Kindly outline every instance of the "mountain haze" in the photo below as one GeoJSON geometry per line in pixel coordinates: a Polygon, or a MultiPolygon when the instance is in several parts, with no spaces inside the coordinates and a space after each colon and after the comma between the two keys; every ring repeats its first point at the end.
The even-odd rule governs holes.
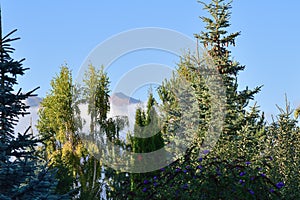
{"type": "MultiPolygon", "coordinates": [[[[111,108],[108,116],[110,117],[121,116],[128,116],[130,125],[131,127],[134,122],[136,108],[139,106],[143,106],[143,102],[134,98],[128,96],[121,92],[117,92],[119,93],[115,93],[110,96],[110,100],[111,108]]],[[[31,113],[30,114],[19,118],[19,121],[15,127],[15,133],[19,132],[23,133],[32,123],[32,129],[35,134],[37,134],[37,131],[36,127],[38,118],[38,111],[40,107],[40,104],[43,99],[40,97],[29,97],[25,102],[26,106],[27,105],[31,107],[27,111],[31,113]]],[[[84,111],[82,114],[85,113],[84,111]]]]}

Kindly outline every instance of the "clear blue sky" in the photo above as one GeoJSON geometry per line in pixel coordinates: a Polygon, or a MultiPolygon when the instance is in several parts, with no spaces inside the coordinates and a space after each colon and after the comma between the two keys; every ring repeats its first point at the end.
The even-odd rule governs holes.
{"type": "MultiPolygon", "coordinates": [[[[75,78],[82,63],[94,47],[111,36],[130,29],[146,27],[161,27],[175,30],[190,36],[203,30],[203,22],[197,17],[207,14],[202,9],[202,5],[193,0],[183,1],[159,0],[143,1],[139,0],[121,1],[101,1],[97,0],[81,1],[52,0],[46,1],[38,1],[28,0],[24,1],[8,0],[1,1],[3,32],[7,33],[17,27],[18,31],[14,36],[18,36],[22,39],[12,44],[17,49],[13,56],[15,59],[26,58],[25,65],[31,68],[19,82],[24,90],[32,89],[37,86],[42,87],[37,93],[43,97],[50,88],[50,81],[59,71],[59,67],[66,62],[71,69],[75,78]]],[[[299,82],[300,64],[298,60],[300,56],[300,39],[299,35],[300,29],[299,13],[300,1],[296,0],[278,1],[280,0],[268,1],[254,0],[250,1],[240,0],[235,0],[233,4],[231,24],[231,31],[241,31],[242,35],[236,41],[237,46],[231,51],[234,58],[242,64],[246,65],[246,70],[239,75],[239,83],[242,88],[247,86],[251,88],[260,85],[264,85],[261,93],[256,96],[256,100],[267,115],[278,113],[275,104],[284,105],[284,94],[286,93],[291,104],[294,107],[300,104],[299,82]]],[[[168,59],[167,55],[156,56],[154,58],[168,59]]],[[[169,64],[175,60],[168,60],[169,64]]]]}

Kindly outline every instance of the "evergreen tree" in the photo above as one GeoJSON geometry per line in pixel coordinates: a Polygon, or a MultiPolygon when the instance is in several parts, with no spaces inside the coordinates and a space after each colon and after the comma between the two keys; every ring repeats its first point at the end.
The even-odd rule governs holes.
{"type": "MultiPolygon", "coordinates": [[[[239,65],[241,64],[231,58],[231,51],[227,48],[230,46],[235,46],[236,39],[240,34],[240,32],[230,33],[227,31],[230,25],[229,21],[231,14],[230,10],[231,8],[231,2],[227,2],[224,0],[212,0],[212,2],[208,4],[201,2],[204,6],[204,9],[208,11],[211,17],[200,17],[206,25],[206,31],[203,31],[199,34],[195,34],[195,37],[207,48],[209,56],[212,58],[217,69],[222,76],[224,86],[226,89],[226,112],[223,130],[219,141],[219,145],[216,149],[223,151],[218,153],[227,157],[238,158],[237,149],[234,150],[236,138],[240,138],[245,136],[243,129],[252,121],[254,126],[261,121],[260,116],[255,114],[249,114],[253,119],[246,118],[247,112],[246,108],[250,101],[254,99],[254,95],[260,91],[261,87],[257,87],[252,90],[247,88],[241,91],[238,91],[238,84],[237,79],[240,71],[244,70],[245,66],[239,65]],[[243,133],[243,136],[237,137],[237,133],[243,133]],[[230,145],[234,149],[227,149],[230,145]]],[[[254,138],[258,139],[262,133],[258,130],[259,134],[253,130],[254,138]]],[[[258,111],[256,107],[254,110],[258,111]]],[[[258,127],[262,127],[259,124],[258,127]]]]}
{"type": "MultiPolygon", "coordinates": [[[[162,85],[158,90],[163,103],[162,109],[166,114],[163,135],[166,141],[171,142],[175,139],[174,133],[179,134],[180,126],[184,126],[186,138],[191,133],[190,137],[196,133],[198,137],[194,138],[185,155],[181,157],[169,166],[170,171],[165,172],[161,186],[161,192],[157,194],[156,198],[170,198],[175,197],[185,199],[205,199],[210,198],[214,199],[241,198],[240,194],[247,193],[243,198],[249,198],[253,195],[265,199],[271,197],[271,192],[265,192],[266,188],[272,185],[272,179],[262,179],[254,169],[264,166],[265,161],[261,154],[263,148],[261,144],[264,140],[266,132],[264,118],[255,104],[248,112],[247,107],[256,94],[260,91],[261,87],[257,87],[252,90],[246,89],[238,92],[237,74],[245,68],[232,59],[228,46],[235,46],[236,37],[241,33],[228,33],[231,6],[231,2],[227,3],[223,0],[213,0],[208,4],[201,2],[209,13],[211,17],[200,17],[206,24],[206,30],[194,36],[203,44],[221,77],[225,90],[225,120],[218,143],[210,153],[197,161],[199,148],[203,146],[204,138],[210,135],[209,123],[213,122],[220,123],[211,117],[214,111],[212,103],[217,96],[213,96],[207,81],[204,80],[208,78],[203,71],[207,69],[202,67],[203,60],[202,55],[195,55],[188,54],[183,56],[173,77],[162,85]],[[191,107],[188,112],[180,107],[181,100],[185,98],[182,80],[184,80],[187,86],[192,92],[196,107],[191,107]],[[246,175],[252,174],[253,185],[246,185],[253,189],[244,187],[239,181],[239,177],[246,175]],[[198,124],[196,129],[190,128],[188,119],[192,119],[198,115],[198,124]],[[162,191],[168,190],[168,186],[172,188],[167,197],[162,191]],[[178,174],[182,171],[186,173],[186,177],[178,174]],[[245,170],[238,173],[236,169],[245,170]],[[192,112],[198,110],[199,114],[192,112]]],[[[153,198],[155,193],[148,192],[145,198],[153,198]]]]}
{"type": "Polygon", "coordinates": [[[60,72],[51,82],[52,89],[49,94],[45,97],[41,103],[41,108],[39,111],[39,118],[37,126],[39,133],[42,137],[47,138],[44,143],[45,144],[42,153],[45,159],[50,160],[50,165],[59,169],[57,175],[59,182],[57,188],[56,188],[59,193],[63,193],[79,187],[79,186],[84,184],[77,179],[83,177],[83,167],[80,162],[81,158],[85,157],[87,151],[84,149],[78,134],[78,130],[80,127],[80,122],[76,116],[78,110],[75,89],[72,82],[71,72],[67,67],[63,66],[60,72]]]}
{"type": "MultiPolygon", "coordinates": [[[[141,108],[137,108],[135,118],[134,135],[130,139],[130,143],[132,152],[137,153],[149,153],[160,149],[164,147],[164,142],[160,128],[160,120],[155,108],[157,106],[157,102],[155,100],[151,91],[150,91],[147,103],[146,112],[141,108]],[[150,137],[143,138],[148,135],[153,135],[150,137]]],[[[142,173],[131,174],[131,191],[135,191],[138,184],[144,180],[148,180],[158,172],[154,172],[142,173]]],[[[134,162],[158,162],[158,160],[152,160],[154,161],[139,159],[138,160],[134,160],[134,162]]]]}
{"type": "Polygon", "coordinates": [[[14,50],[9,43],[20,38],[9,38],[16,30],[13,31],[3,37],[2,36],[1,17],[0,20],[0,153],[0,199],[7,200],[13,199],[15,200],[20,199],[24,200],[35,199],[69,199],[70,195],[59,195],[55,194],[55,189],[57,181],[54,177],[54,171],[47,168],[39,158],[35,155],[38,144],[43,141],[37,138],[30,131],[30,127],[23,133],[14,133],[14,127],[18,121],[19,117],[30,114],[27,110],[29,108],[24,101],[30,97],[37,96],[34,93],[37,88],[31,91],[24,93],[20,90],[14,91],[13,87],[18,84],[17,79],[18,76],[23,76],[25,72],[29,68],[23,68],[22,63],[23,59],[19,61],[15,61],[10,55],[14,50]]]}
{"type": "Polygon", "coordinates": [[[135,121],[134,134],[135,135],[132,139],[131,143],[133,152],[138,153],[147,153],[152,152],[161,148],[164,146],[164,142],[160,131],[160,124],[159,117],[155,109],[157,105],[157,104],[153,96],[152,91],[149,95],[147,103],[146,112],[141,108],[136,109],[135,121]],[[149,135],[149,133],[153,133],[151,137],[146,138],[142,138],[138,135],[144,136],[149,135]]]}
{"type": "MultiPolygon", "coordinates": [[[[275,121],[273,118],[273,122],[267,127],[267,137],[265,141],[266,147],[264,153],[266,157],[271,160],[270,166],[267,170],[267,174],[275,180],[281,180],[281,186],[286,185],[280,192],[285,199],[299,199],[300,195],[297,191],[300,186],[300,157],[299,159],[300,151],[300,130],[298,125],[297,127],[297,120],[293,119],[292,115],[293,113],[290,107],[289,103],[286,98],[286,105],[285,109],[278,107],[280,112],[275,121]]],[[[277,184],[270,187],[277,192],[280,187],[279,181],[277,184]]]]}

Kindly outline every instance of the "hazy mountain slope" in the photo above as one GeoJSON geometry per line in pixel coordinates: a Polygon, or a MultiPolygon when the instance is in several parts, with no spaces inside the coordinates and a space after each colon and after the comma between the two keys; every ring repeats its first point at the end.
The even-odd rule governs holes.
{"type": "Polygon", "coordinates": [[[40,103],[42,100],[42,98],[38,97],[30,97],[25,101],[26,105],[30,106],[29,110],[27,111],[31,113],[30,114],[19,118],[19,122],[16,126],[15,128],[15,132],[19,132],[21,133],[25,132],[28,127],[30,126],[32,120],[32,126],[34,133],[37,133],[36,126],[35,128],[38,118],[38,111],[40,103]]]}
{"type": "MultiPolygon", "coordinates": [[[[138,100],[128,96],[120,92],[111,95],[110,99],[111,107],[108,117],[123,116],[128,116],[129,120],[130,127],[129,130],[133,129],[136,108],[139,106],[144,107],[144,103],[138,100]]],[[[40,106],[40,102],[42,101],[42,98],[38,97],[31,97],[27,99],[25,103],[31,107],[28,110],[31,114],[24,117],[19,117],[19,122],[15,128],[15,132],[19,132],[23,133],[30,125],[32,120],[32,129],[35,134],[37,134],[36,123],[37,125],[38,115],[38,110],[40,106]]],[[[83,115],[87,115],[87,106],[83,106],[82,105],[81,110],[83,116],[82,117],[87,119],[88,117],[83,115]]],[[[88,119],[87,122],[88,124],[88,119]]]]}

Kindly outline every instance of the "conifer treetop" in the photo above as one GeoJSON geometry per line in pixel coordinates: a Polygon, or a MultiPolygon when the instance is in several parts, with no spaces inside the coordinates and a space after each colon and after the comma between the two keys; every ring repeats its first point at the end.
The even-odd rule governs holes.
{"type": "Polygon", "coordinates": [[[203,31],[199,34],[194,34],[195,38],[199,39],[206,49],[208,47],[208,53],[214,60],[218,70],[222,74],[226,74],[230,76],[236,77],[239,71],[244,70],[244,66],[242,66],[237,62],[231,60],[230,55],[231,51],[228,50],[227,46],[235,46],[235,40],[240,34],[240,32],[228,33],[227,29],[230,25],[229,21],[231,16],[230,10],[232,7],[231,5],[232,1],[227,2],[227,4],[225,0],[212,0],[211,3],[207,4],[202,1],[197,1],[202,4],[203,4],[204,8],[203,9],[208,11],[211,17],[199,17],[206,25],[205,27],[206,31],[203,31]]]}

